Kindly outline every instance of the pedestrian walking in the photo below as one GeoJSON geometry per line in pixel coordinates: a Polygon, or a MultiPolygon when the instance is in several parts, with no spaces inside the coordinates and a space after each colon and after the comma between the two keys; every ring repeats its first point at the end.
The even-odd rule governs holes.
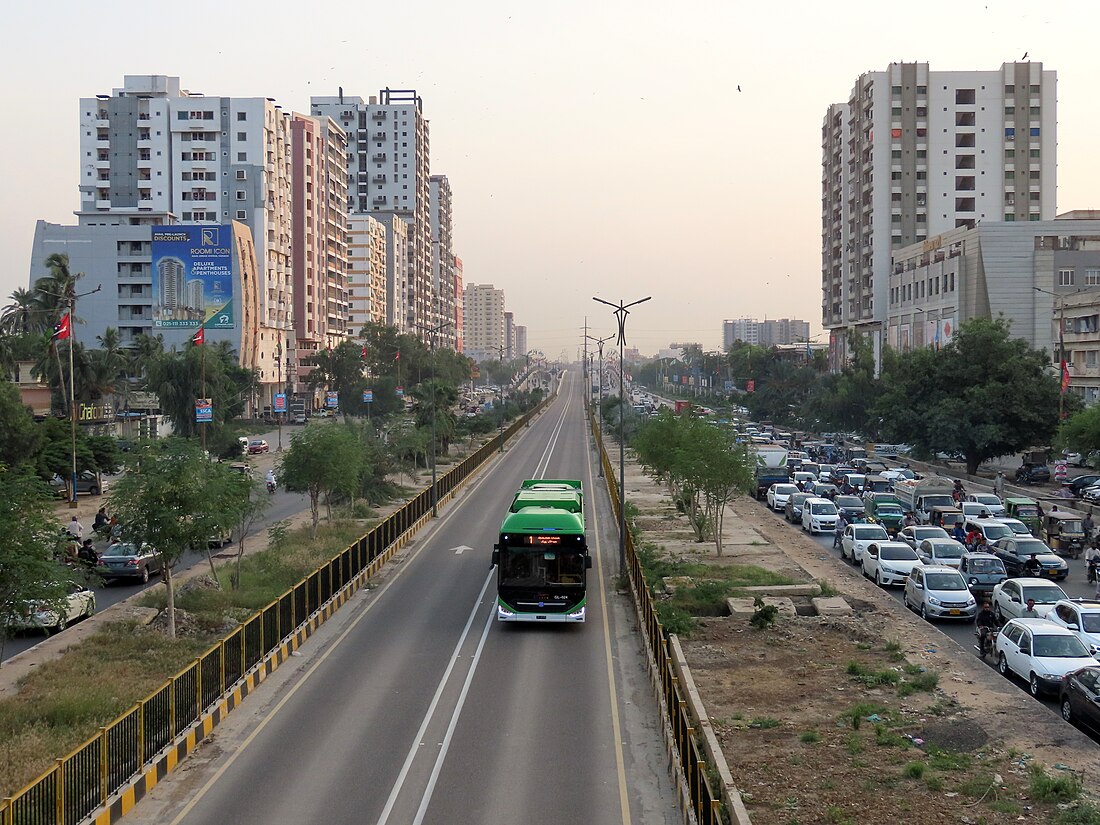
{"type": "Polygon", "coordinates": [[[993,483],[993,491],[998,497],[1003,499],[1004,495],[1005,479],[1003,471],[998,471],[993,483]]]}

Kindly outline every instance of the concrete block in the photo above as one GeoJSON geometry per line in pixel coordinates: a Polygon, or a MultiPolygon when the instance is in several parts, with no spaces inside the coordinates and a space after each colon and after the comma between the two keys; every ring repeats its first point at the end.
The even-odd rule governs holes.
{"type": "MultiPolygon", "coordinates": [[[[754,597],[729,597],[726,601],[731,616],[738,617],[751,617],[755,612],[754,597]]],[[[793,617],[797,615],[793,600],[788,597],[763,596],[762,600],[765,605],[774,605],[778,610],[779,614],[793,617]]]]}
{"type": "Polygon", "coordinates": [[[811,582],[806,584],[786,585],[775,585],[755,586],[740,588],[741,592],[757,595],[788,596],[817,596],[820,591],[818,584],[811,582]]]}
{"type": "Polygon", "coordinates": [[[829,597],[815,597],[810,600],[817,614],[821,616],[843,616],[852,614],[852,609],[842,597],[836,596],[829,597]]]}

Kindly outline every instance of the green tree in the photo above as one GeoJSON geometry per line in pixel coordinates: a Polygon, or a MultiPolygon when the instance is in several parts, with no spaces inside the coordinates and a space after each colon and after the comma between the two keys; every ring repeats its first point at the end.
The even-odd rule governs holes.
{"type": "Polygon", "coordinates": [[[692,428],[692,440],[688,446],[694,458],[690,465],[695,474],[693,485],[702,491],[708,520],[713,527],[712,533],[717,555],[723,556],[723,530],[726,505],[738,494],[755,490],[754,460],[744,445],[735,444],[731,431],[704,423],[692,428]]]}
{"type": "Polygon", "coordinates": [[[319,351],[313,355],[314,366],[310,372],[307,383],[312,389],[325,388],[339,393],[340,408],[346,420],[353,407],[357,410],[362,403],[362,392],[366,385],[361,343],[351,340],[344,340],[332,350],[319,351]]]}
{"type": "Polygon", "coordinates": [[[312,520],[311,535],[315,536],[320,517],[319,508],[322,494],[328,497],[335,493],[353,495],[358,487],[360,476],[364,469],[364,454],[353,431],[346,426],[310,426],[292,435],[290,447],[279,464],[278,477],[285,489],[294,492],[304,492],[309,495],[312,520]]]}
{"type": "Polygon", "coordinates": [[[1100,405],[1094,405],[1077,412],[1070,416],[1061,426],[1058,432],[1057,443],[1060,448],[1069,451],[1076,451],[1085,456],[1100,449],[1100,405]]]}
{"type": "Polygon", "coordinates": [[[237,550],[234,562],[234,567],[230,580],[232,590],[239,590],[241,582],[241,564],[245,552],[247,536],[253,526],[268,508],[272,502],[272,498],[266,490],[266,483],[243,472],[241,476],[247,488],[247,502],[243,504],[238,511],[238,516],[236,528],[237,542],[237,550]]]}
{"type": "Polygon", "coordinates": [[[976,318],[961,325],[952,341],[940,351],[923,347],[899,358],[883,379],[884,391],[874,410],[888,439],[907,442],[926,455],[941,451],[958,452],[965,456],[968,474],[974,474],[982,461],[1050,442],[1058,423],[1059,379],[1049,372],[1047,354],[1030,348],[1025,340],[1011,338],[1007,321],[976,318]]]}
{"type": "Polygon", "coordinates": [[[249,504],[249,481],[225,464],[210,461],[197,443],[181,438],[170,438],[158,442],[146,443],[128,457],[128,471],[114,482],[108,508],[123,523],[126,539],[136,545],[152,547],[162,558],[167,595],[168,636],[175,638],[175,586],[171,569],[190,548],[207,548],[211,537],[229,532],[239,521],[242,512],[249,504]]]}
{"type": "Polygon", "coordinates": [[[176,435],[192,437],[198,434],[199,426],[195,420],[194,406],[196,398],[205,397],[212,399],[214,421],[207,425],[209,436],[243,413],[245,401],[249,395],[255,378],[251,371],[239,367],[233,350],[226,342],[200,346],[187,345],[182,352],[154,352],[145,365],[145,386],[158,395],[162,412],[171,420],[176,435]]]}
{"type": "Polygon", "coordinates": [[[11,381],[3,380],[0,384],[0,466],[13,467],[26,463],[30,464],[42,445],[42,434],[35,424],[30,409],[23,405],[18,388],[11,381]]]}
{"type": "Polygon", "coordinates": [[[60,549],[59,537],[61,526],[53,514],[51,503],[40,480],[30,473],[0,465],[0,530],[5,539],[0,543],[0,658],[14,620],[26,611],[29,603],[38,603],[62,615],[66,605],[67,587],[75,574],[57,560],[60,549]]]}
{"type": "Polygon", "coordinates": [[[434,430],[436,437],[436,452],[446,454],[457,428],[457,420],[453,410],[458,398],[458,393],[455,387],[440,380],[428,380],[417,386],[411,393],[416,402],[415,419],[417,427],[430,434],[434,430]]]}

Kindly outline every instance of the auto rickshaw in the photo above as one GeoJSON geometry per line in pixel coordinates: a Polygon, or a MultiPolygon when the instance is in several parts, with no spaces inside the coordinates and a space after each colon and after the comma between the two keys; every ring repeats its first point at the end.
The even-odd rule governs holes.
{"type": "Polygon", "coordinates": [[[1005,510],[1005,517],[1015,518],[1025,524],[1034,536],[1038,536],[1040,526],[1039,519],[1039,507],[1037,502],[1033,499],[1022,497],[1004,498],[1005,510]]]}
{"type": "Polygon", "coordinates": [[[1055,553],[1075,559],[1080,557],[1086,545],[1086,537],[1082,522],[1082,517],[1075,514],[1057,512],[1045,514],[1041,520],[1041,537],[1055,553]]]}
{"type": "Polygon", "coordinates": [[[938,526],[949,532],[951,532],[956,524],[963,524],[965,520],[965,516],[960,509],[948,506],[935,506],[930,509],[929,525],[938,526]]]}

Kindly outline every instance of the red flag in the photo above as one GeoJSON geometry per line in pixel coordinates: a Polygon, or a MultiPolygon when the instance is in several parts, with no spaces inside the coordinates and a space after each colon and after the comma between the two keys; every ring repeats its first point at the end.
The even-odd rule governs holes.
{"type": "Polygon", "coordinates": [[[191,340],[192,344],[197,346],[201,346],[205,344],[204,332],[204,328],[201,326],[193,336],[191,340]]]}
{"type": "Polygon", "coordinates": [[[66,313],[54,327],[52,338],[59,341],[69,339],[71,335],[70,314],[66,313]]]}
{"type": "Polygon", "coordinates": [[[1062,359],[1061,366],[1061,393],[1064,394],[1069,387],[1071,382],[1070,374],[1068,369],[1068,365],[1066,361],[1062,359]]]}

